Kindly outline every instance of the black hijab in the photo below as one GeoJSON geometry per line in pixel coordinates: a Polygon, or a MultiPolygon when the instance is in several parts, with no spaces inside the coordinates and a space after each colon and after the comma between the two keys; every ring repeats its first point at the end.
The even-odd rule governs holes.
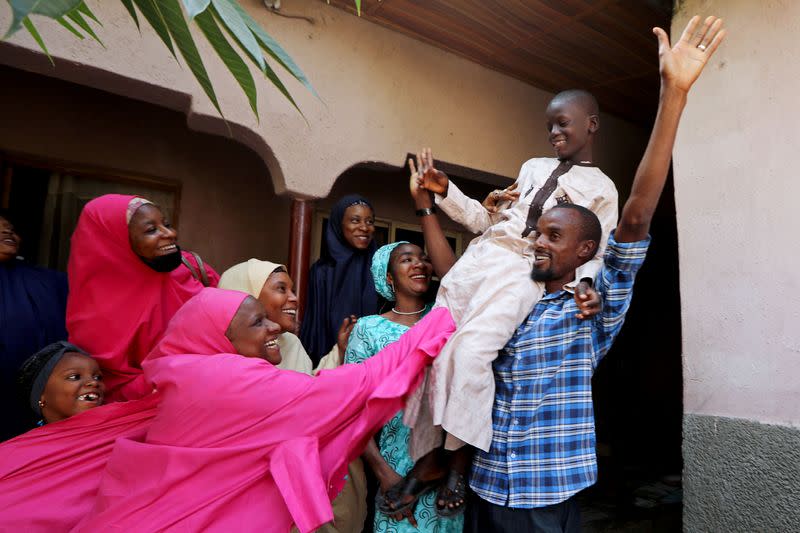
{"type": "Polygon", "coordinates": [[[377,310],[378,299],[370,271],[372,257],[377,247],[374,238],[366,250],[356,250],[344,238],[342,224],[346,209],[353,205],[365,205],[374,210],[368,200],[358,195],[347,195],[339,200],[332,209],[325,235],[327,247],[320,259],[311,266],[305,312],[300,331],[300,338],[306,350],[315,364],[336,344],[338,330],[344,318],[352,314],[358,317],[375,314],[377,310]]]}

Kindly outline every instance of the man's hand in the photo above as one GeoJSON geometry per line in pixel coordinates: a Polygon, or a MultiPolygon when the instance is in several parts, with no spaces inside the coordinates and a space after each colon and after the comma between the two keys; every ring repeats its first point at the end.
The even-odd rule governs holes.
{"type": "Polygon", "coordinates": [[[447,175],[434,167],[434,162],[430,148],[423,148],[417,155],[419,167],[419,173],[420,177],[418,181],[420,187],[434,193],[446,196],[449,183],[449,179],[447,175]]]}
{"type": "Polygon", "coordinates": [[[660,69],[662,84],[687,92],[699,76],[708,61],[725,37],[727,31],[722,28],[723,20],[713,16],[708,16],[700,27],[700,16],[694,16],[687,25],[679,41],[671,49],[668,34],[661,28],[654,28],[653,33],[658,37],[660,69]]]}
{"type": "Polygon", "coordinates": [[[515,190],[519,184],[515,182],[510,186],[501,190],[495,190],[490,193],[482,203],[485,209],[490,213],[495,214],[500,210],[500,204],[507,202],[514,202],[518,200],[521,192],[515,190]]]}
{"type": "Polygon", "coordinates": [[[339,352],[339,366],[343,363],[350,335],[357,321],[357,317],[354,314],[344,319],[337,333],[337,345],[339,352]]]}
{"type": "Polygon", "coordinates": [[[580,281],[575,289],[574,298],[580,312],[575,316],[580,319],[587,319],[599,313],[602,309],[602,301],[599,294],[590,284],[585,281],[580,281]]]}

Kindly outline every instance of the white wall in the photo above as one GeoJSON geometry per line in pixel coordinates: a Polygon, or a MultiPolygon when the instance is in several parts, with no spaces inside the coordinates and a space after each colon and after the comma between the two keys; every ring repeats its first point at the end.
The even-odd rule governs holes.
{"type": "Polygon", "coordinates": [[[679,35],[692,13],[713,14],[723,17],[730,33],[690,96],[677,141],[674,164],[680,253],[685,385],[685,412],[745,418],[759,421],[800,426],[800,247],[798,243],[798,206],[800,184],[794,164],[800,145],[800,37],[800,3],[793,0],[756,2],[749,0],[684,0],[673,22],[673,34],[679,35]]]}

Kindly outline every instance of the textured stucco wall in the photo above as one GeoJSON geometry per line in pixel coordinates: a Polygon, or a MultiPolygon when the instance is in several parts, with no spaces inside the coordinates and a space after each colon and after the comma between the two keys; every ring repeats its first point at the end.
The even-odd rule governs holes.
{"type": "MultiPolygon", "coordinates": [[[[270,15],[257,0],[242,0],[242,4],[271,32],[306,72],[321,97],[319,101],[291,79],[286,82],[307,117],[308,123],[267,83],[259,84],[260,123],[252,114],[240,90],[201,35],[197,38],[235,138],[252,148],[265,160],[278,192],[311,197],[325,197],[339,174],[360,161],[377,161],[401,166],[404,156],[424,144],[434,146],[437,156],[449,162],[514,177],[523,161],[532,156],[552,153],[545,137],[543,110],[550,95],[523,83],[314,0],[295,0],[284,4],[285,12],[313,17],[315,24],[270,15]]],[[[23,31],[0,46],[0,63],[59,77],[184,111],[190,128],[225,135],[227,130],[186,68],[179,68],[149,26],[138,32],[119,2],[88,1],[105,25],[98,32],[108,49],[89,40],[78,41],[61,27],[46,20],[36,19],[57,62],[54,69],[40,53],[31,37],[23,31]]],[[[597,159],[609,176],[629,182],[643,147],[642,129],[605,115],[597,159]]],[[[9,23],[9,8],[3,1],[0,5],[0,28],[9,23]]]]}
{"type": "Polygon", "coordinates": [[[800,141],[800,98],[800,40],[798,34],[800,3],[793,0],[754,2],[747,0],[686,0],[679,3],[672,34],[679,34],[692,13],[715,14],[724,18],[730,33],[690,96],[674,152],[675,191],[680,252],[685,392],[685,412],[735,417],[800,427],[800,335],[798,306],[800,249],[797,245],[797,200],[800,196],[800,183],[792,166],[800,141]]]}
{"type": "Polygon", "coordinates": [[[689,532],[769,532],[800,531],[800,385],[800,339],[798,299],[799,293],[796,200],[800,194],[800,183],[791,166],[800,141],[800,99],[796,98],[800,81],[800,41],[797,37],[800,1],[688,0],[678,2],[672,29],[677,36],[693,13],[718,15],[724,19],[730,33],[689,98],[674,152],[675,194],[679,243],[684,369],[684,529],[689,532]]]}
{"type": "Polygon", "coordinates": [[[800,531],[800,430],[783,426],[761,424],[748,420],[687,414],[684,421],[684,459],[685,463],[684,484],[685,501],[684,514],[684,530],[691,533],[718,532],[744,533],[761,532],[779,532],[784,533],[800,531]]]}

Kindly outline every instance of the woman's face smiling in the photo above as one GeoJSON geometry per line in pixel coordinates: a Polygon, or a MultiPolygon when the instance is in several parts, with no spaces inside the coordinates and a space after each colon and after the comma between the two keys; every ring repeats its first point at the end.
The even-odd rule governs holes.
{"type": "Polygon", "coordinates": [[[97,362],[91,357],[75,352],[67,352],[56,365],[47,382],[40,400],[44,406],[41,408],[44,420],[48,423],[52,423],[68,418],[86,410],[102,405],[104,401],[105,386],[102,380],[102,373],[97,362]]]}
{"type": "Polygon", "coordinates": [[[359,250],[363,250],[367,249],[372,241],[375,232],[374,219],[374,214],[372,210],[369,206],[362,204],[356,204],[348,207],[345,211],[342,221],[342,229],[343,235],[348,244],[352,247],[359,250]]]}
{"type": "Polygon", "coordinates": [[[132,250],[141,258],[152,261],[162,256],[173,254],[177,252],[177,232],[158,207],[151,204],[145,204],[140,207],[131,218],[129,225],[129,238],[132,250]]]}
{"type": "Polygon", "coordinates": [[[265,308],[267,318],[280,326],[282,332],[296,332],[297,327],[296,314],[298,305],[297,298],[293,290],[293,281],[285,271],[276,271],[270,275],[263,286],[258,298],[265,308]]]}
{"type": "Polygon", "coordinates": [[[415,296],[422,296],[429,288],[433,267],[427,255],[419,246],[412,244],[402,244],[393,250],[390,257],[390,266],[388,270],[387,279],[394,288],[396,294],[405,294],[415,296]]]}
{"type": "Polygon", "coordinates": [[[21,240],[19,236],[16,232],[11,222],[0,216],[0,262],[4,262],[15,258],[18,253],[21,240]]]}
{"type": "Polygon", "coordinates": [[[226,332],[226,336],[231,342],[237,353],[246,357],[255,357],[263,359],[275,365],[279,364],[282,359],[277,340],[281,330],[279,325],[268,319],[263,305],[252,296],[248,296],[242,303],[233,318],[226,332]]]}

